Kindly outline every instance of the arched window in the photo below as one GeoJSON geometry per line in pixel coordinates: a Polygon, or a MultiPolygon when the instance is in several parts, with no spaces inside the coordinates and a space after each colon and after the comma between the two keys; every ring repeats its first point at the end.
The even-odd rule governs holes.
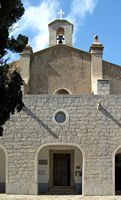
{"type": "Polygon", "coordinates": [[[71,94],[71,93],[68,89],[62,88],[56,90],[55,89],[54,94],[71,94]]]}
{"type": "Polygon", "coordinates": [[[65,40],[65,36],[63,35],[65,35],[64,30],[62,27],[59,27],[57,30],[56,36],[57,38],[57,44],[63,44],[65,40]]]}
{"type": "Polygon", "coordinates": [[[64,35],[64,29],[61,27],[57,29],[57,35],[61,34],[64,35]]]}

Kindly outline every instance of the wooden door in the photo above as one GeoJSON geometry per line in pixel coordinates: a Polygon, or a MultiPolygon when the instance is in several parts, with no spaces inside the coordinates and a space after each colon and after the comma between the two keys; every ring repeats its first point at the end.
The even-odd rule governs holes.
{"type": "Polygon", "coordinates": [[[70,154],[54,154],[53,157],[53,185],[56,186],[70,186],[70,154]]]}

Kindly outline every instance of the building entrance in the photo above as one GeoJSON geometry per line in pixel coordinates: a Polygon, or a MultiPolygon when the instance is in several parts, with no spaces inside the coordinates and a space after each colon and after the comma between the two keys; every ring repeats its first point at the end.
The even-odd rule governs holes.
{"type": "Polygon", "coordinates": [[[6,180],[6,172],[5,174],[6,167],[6,163],[5,154],[2,148],[0,148],[0,193],[5,193],[6,187],[5,189],[6,182],[5,184],[6,180]]]}
{"type": "Polygon", "coordinates": [[[38,184],[38,194],[44,193],[57,194],[67,194],[78,193],[82,194],[82,171],[83,159],[82,154],[80,150],[74,146],[64,145],[49,145],[51,146],[46,146],[38,151],[37,158],[37,168],[38,174],[37,172],[38,178],[37,176],[38,184]]]}

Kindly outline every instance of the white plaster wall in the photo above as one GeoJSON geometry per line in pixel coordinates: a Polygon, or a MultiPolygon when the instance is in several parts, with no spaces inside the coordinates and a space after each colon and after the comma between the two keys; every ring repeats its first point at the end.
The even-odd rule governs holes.
{"type": "Polygon", "coordinates": [[[74,175],[75,179],[75,183],[82,183],[82,156],[81,152],[77,149],[75,149],[75,154],[74,167],[75,173],[77,171],[81,171],[81,176],[79,176],[74,173],[75,177],[74,175]],[[80,169],[76,169],[76,165],[77,166],[79,167],[80,165],[80,169]]]}
{"type": "Polygon", "coordinates": [[[0,183],[5,183],[5,156],[4,152],[0,147],[0,183]]]}
{"type": "Polygon", "coordinates": [[[47,148],[43,148],[45,149],[41,149],[43,150],[39,152],[38,157],[38,163],[39,161],[40,160],[47,160],[47,165],[40,165],[38,164],[38,182],[41,183],[48,183],[49,177],[49,149],[47,148]],[[39,175],[39,171],[43,171],[44,173],[44,175],[39,175]]]}

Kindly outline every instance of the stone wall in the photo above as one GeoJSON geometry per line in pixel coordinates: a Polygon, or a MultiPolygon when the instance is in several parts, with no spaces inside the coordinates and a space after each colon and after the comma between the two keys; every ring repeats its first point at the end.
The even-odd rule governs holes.
{"type": "Polygon", "coordinates": [[[83,168],[82,189],[83,195],[114,195],[114,158],[113,156],[116,149],[121,146],[121,96],[105,95],[107,96],[83,95],[71,95],[67,96],[61,95],[62,96],[56,95],[53,96],[49,95],[31,95],[24,97],[25,107],[22,112],[14,114],[8,122],[7,122],[4,128],[4,133],[3,137],[0,137],[0,146],[3,146],[6,150],[6,167],[8,172],[6,175],[6,192],[15,194],[37,194],[37,153],[41,147],[48,145],[71,145],[77,148],[82,152],[83,158],[83,168]],[[68,112],[68,120],[62,125],[55,123],[53,119],[56,109],[64,109],[66,114],[68,112]],[[100,109],[96,106],[100,103],[100,109]]]}
{"type": "Polygon", "coordinates": [[[90,55],[89,53],[85,53],[81,51],[60,44],[60,45],[55,46],[37,53],[33,54],[31,58],[30,82],[30,94],[53,94],[55,90],[62,88],[66,88],[71,91],[72,94],[90,94],[91,92],[91,74],[90,55]]]}
{"type": "Polygon", "coordinates": [[[97,94],[100,95],[109,95],[110,93],[110,84],[109,80],[103,80],[105,79],[101,80],[97,80],[97,94]]]}
{"type": "Polygon", "coordinates": [[[116,65],[105,61],[103,61],[103,78],[109,80],[110,80],[110,94],[121,94],[121,66],[116,65]]]}

